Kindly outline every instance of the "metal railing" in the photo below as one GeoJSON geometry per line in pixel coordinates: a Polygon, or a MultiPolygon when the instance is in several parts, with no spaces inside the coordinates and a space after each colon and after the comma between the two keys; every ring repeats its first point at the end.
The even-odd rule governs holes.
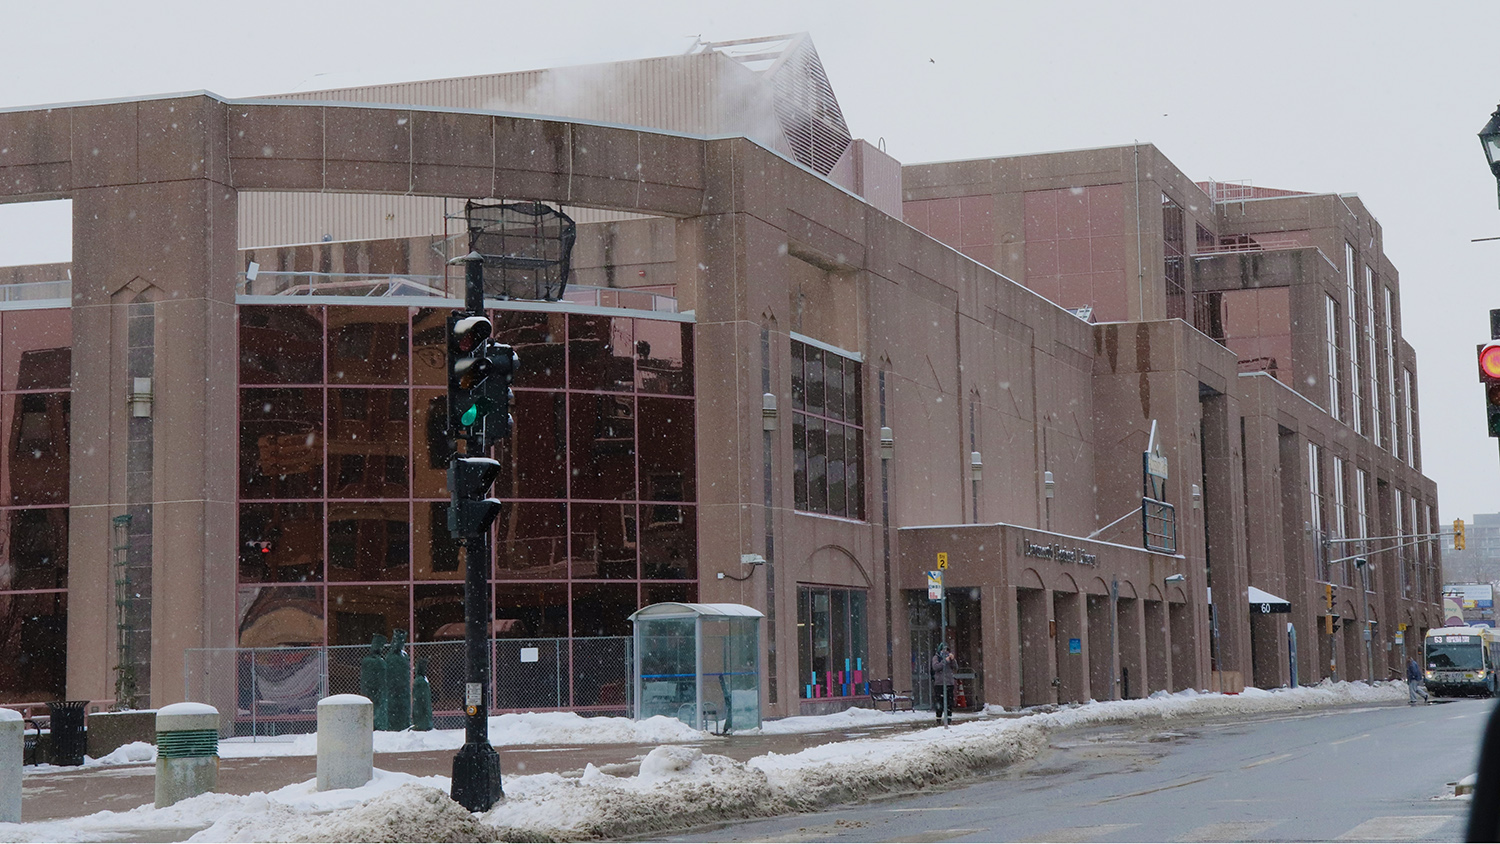
{"type": "Polygon", "coordinates": [[[0,285],[0,303],[55,301],[71,301],[71,280],[59,280],[37,281],[0,285]]]}
{"type": "MultiPolygon", "coordinates": [[[[208,703],[220,709],[222,736],[273,736],[315,731],[317,700],[332,694],[359,693],[360,662],[370,651],[366,645],[316,647],[190,649],[185,653],[184,690],[186,700],[208,703]]],[[[491,714],[511,711],[562,710],[591,714],[628,715],[631,711],[631,636],[545,639],[497,639],[491,641],[492,679],[488,709],[491,714]]],[[[422,664],[431,687],[435,726],[442,728],[461,727],[465,673],[464,642],[458,641],[406,643],[413,678],[422,664]]]]}

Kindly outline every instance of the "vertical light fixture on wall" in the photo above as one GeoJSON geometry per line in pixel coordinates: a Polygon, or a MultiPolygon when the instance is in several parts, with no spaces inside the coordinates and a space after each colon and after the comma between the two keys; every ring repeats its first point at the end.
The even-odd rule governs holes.
{"type": "Polygon", "coordinates": [[[1052,500],[1055,495],[1055,482],[1053,473],[1049,470],[1043,472],[1043,477],[1046,529],[1051,531],[1051,508],[1052,500]]]}
{"type": "Polygon", "coordinates": [[[978,497],[978,491],[983,469],[982,458],[979,451],[971,451],[969,461],[971,484],[971,510],[974,524],[979,524],[978,497]]]}

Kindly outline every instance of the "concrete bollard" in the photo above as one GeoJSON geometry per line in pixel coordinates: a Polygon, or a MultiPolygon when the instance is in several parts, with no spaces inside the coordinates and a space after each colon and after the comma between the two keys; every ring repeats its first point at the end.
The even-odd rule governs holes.
{"type": "Polygon", "coordinates": [[[11,709],[0,709],[0,822],[21,823],[22,799],[22,774],[24,758],[24,721],[21,713],[11,709]]]}
{"type": "Polygon", "coordinates": [[[373,778],[374,705],[370,699],[361,695],[341,694],[320,699],[317,706],[317,791],[360,787],[373,778]]]}
{"type": "Polygon", "coordinates": [[[185,702],[168,705],[157,710],[156,727],[158,752],[156,766],[155,807],[163,808],[185,799],[216,789],[219,762],[218,747],[219,714],[215,707],[200,703],[185,702]]]}

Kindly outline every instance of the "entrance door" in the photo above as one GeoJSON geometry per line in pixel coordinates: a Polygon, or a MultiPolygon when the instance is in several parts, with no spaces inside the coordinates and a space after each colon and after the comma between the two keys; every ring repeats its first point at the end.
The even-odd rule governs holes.
{"type": "MultiPolygon", "coordinates": [[[[964,688],[964,708],[975,709],[983,707],[983,660],[981,610],[978,589],[955,588],[948,590],[948,632],[958,667],[956,678],[964,688]]],[[[929,601],[926,592],[921,590],[906,590],[913,698],[916,706],[930,708],[933,700],[930,670],[930,661],[939,644],[939,603],[929,601]]]]}

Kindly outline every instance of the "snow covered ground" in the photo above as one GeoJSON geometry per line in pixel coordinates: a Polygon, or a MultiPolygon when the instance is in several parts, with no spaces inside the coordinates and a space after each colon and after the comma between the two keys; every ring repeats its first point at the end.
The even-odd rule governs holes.
{"type": "MultiPolygon", "coordinates": [[[[580,777],[543,774],[505,777],[506,799],[487,814],[472,815],[447,798],[450,780],[378,770],[374,779],[362,788],[318,793],[312,780],[249,796],[206,794],[160,810],[148,805],[126,812],[106,812],[60,821],[0,825],[0,841],[104,841],[122,838],[193,834],[190,841],[519,840],[599,839],[648,834],[706,823],[807,811],[885,793],[905,791],[946,782],[1028,758],[1044,748],[1050,731],[1074,727],[1201,716],[1280,712],[1305,708],[1405,700],[1405,683],[1343,683],[1270,691],[1248,689],[1241,694],[1159,693],[1145,700],[1092,703],[1004,717],[979,717],[944,728],[931,727],[827,743],[788,756],[769,753],[743,763],[679,743],[712,741],[712,737],[669,719],[582,718],[568,713],[506,715],[490,718],[490,735],[496,745],[657,743],[634,776],[611,776],[590,765],[580,777]]],[[[930,722],[931,714],[852,710],[827,716],[789,718],[765,724],[763,733],[806,733],[930,722]]],[[[457,749],[464,735],[457,730],[377,735],[376,752],[457,749]]],[[[315,754],[315,736],[280,742],[222,742],[222,756],[315,754]]],[[[90,765],[126,765],[154,761],[154,747],[133,744],[90,765]]]]}

